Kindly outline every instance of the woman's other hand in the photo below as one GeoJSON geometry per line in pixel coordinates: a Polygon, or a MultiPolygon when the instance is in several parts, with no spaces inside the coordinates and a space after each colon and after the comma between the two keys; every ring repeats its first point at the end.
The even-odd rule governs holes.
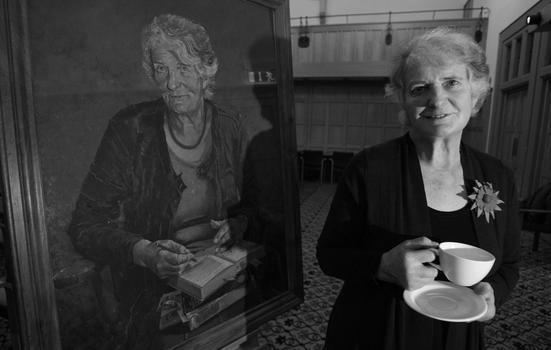
{"type": "Polygon", "coordinates": [[[405,241],[386,252],[382,255],[377,277],[380,280],[397,284],[408,290],[415,290],[434,280],[438,272],[436,268],[425,265],[425,263],[432,262],[436,257],[436,250],[438,243],[430,240],[426,237],[421,237],[414,239],[405,241]]]}
{"type": "Polygon", "coordinates": [[[494,291],[491,285],[487,282],[480,282],[472,287],[474,293],[482,297],[485,301],[488,307],[487,311],[478,321],[484,322],[490,320],[494,317],[496,312],[495,303],[494,291]]]}
{"type": "Polygon", "coordinates": [[[144,239],[136,243],[133,248],[133,258],[135,264],[148,268],[156,274],[160,278],[166,278],[172,275],[175,275],[187,268],[191,262],[193,255],[186,247],[172,240],[161,240],[153,242],[144,239]]]}
{"type": "Polygon", "coordinates": [[[218,246],[216,249],[217,252],[226,250],[232,245],[240,242],[243,238],[245,232],[247,228],[247,218],[243,215],[239,215],[239,216],[225,220],[219,221],[211,220],[211,227],[218,230],[213,240],[214,243],[218,246]]]}

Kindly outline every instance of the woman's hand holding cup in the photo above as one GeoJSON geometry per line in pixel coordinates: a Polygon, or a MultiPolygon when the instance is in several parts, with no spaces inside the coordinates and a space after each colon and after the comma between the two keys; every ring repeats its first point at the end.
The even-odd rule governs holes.
{"type": "Polygon", "coordinates": [[[439,244],[426,237],[420,237],[415,239],[405,241],[386,252],[382,255],[377,277],[379,279],[388,282],[395,283],[408,290],[414,290],[422,287],[428,283],[434,280],[438,272],[435,268],[425,265],[435,260],[436,256],[435,251],[439,244]]]}

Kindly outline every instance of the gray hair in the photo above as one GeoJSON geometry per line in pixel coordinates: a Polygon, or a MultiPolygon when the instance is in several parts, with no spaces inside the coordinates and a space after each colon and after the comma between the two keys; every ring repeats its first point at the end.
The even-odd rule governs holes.
{"type": "Polygon", "coordinates": [[[164,14],[153,18],[152,22],[145,27],[142,33],[142,66],[147,76],[153,80],[153,72],[151,58],[151,50],[163,40],[175,41],[180,44],[181,49],[188,55],[196,60],[195,65],[201,75],[206,81],[205,94],[206,98],[211,98],[214,92],[215,77],[218,67],[218,62],[211,45],[209,37],[204,27],[190,20],[180,16],[168,14],[164,14]]]}
{"type": "Polygon", "coordinates": [[[395,65],[386,89],[387,96],[392,96],[399,102],[403,102],[405,81],[409,69],[418,64],[440,67],[452,62],[464,63],[467,68],[467,73],[472,89],[472,95],[477,101],[473,110],[473,114],[477,113],[484,103],[490,89],[489,67],[486,63],[485,51],[468,35],[448,27],[438,27],[416,37],[407,44],[396,57],[395,65]]]}

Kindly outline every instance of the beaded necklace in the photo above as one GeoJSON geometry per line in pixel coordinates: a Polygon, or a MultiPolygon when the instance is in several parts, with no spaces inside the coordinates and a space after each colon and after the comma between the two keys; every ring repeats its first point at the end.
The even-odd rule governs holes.
{"type": "Polygon", "coordinates": [[[195,143],[191,145],[186,145],[179,141],[175,134],[170,122],[167,117],[167,119],[168,129],[171,137],[176,144],[180,147],[184,149],[188,149],[189,150],[194,149],[199,145],[203,138],[205,134],[207,122],[203,112],[204,111],[203,107],[201,113],[203,115],[203,119],[204,119],[201,133],[199,137],[195,143]]]}

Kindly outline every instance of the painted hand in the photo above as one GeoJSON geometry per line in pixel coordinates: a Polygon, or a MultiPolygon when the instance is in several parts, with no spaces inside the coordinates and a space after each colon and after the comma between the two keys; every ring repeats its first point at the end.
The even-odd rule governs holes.
{"type": "Polygon", "coordinates": [[[245,232],[247,228],[247,217],[241,215],[234,218],[230,218],[226,220],[219,221],[211,220],[211,227],[218,230],[214,238],[214,243],[218,246],[216,249],[217,252],[226,250],[234,244],[239,243],[243,238],[245,232]]]}
{"type": "Polygon", "coordinates": [[[399,285],[405,289],[414,290],[422,287],[426,284],[434,280],[438,272],[436,268],[425,265],[425,263],[432,262],[436,257],[435,251],[438,246],[437,242],[432,241],[426,237],[421,237],[414,239],[405,241],[386,252],[382,255],[377,278],[384,281],[394,283],[399,285]]]}
{"type": "Polygon", "coordinates": [[[151,242],[147,240],[142,240],[134,245],[133,250],[134,263],[148,268],[152,271],[160,278],[166,278],[172,275],[175,275],[184,270],[193,262],[193,254],[184,246],[172,240],[162,240],[151,242]]]}

